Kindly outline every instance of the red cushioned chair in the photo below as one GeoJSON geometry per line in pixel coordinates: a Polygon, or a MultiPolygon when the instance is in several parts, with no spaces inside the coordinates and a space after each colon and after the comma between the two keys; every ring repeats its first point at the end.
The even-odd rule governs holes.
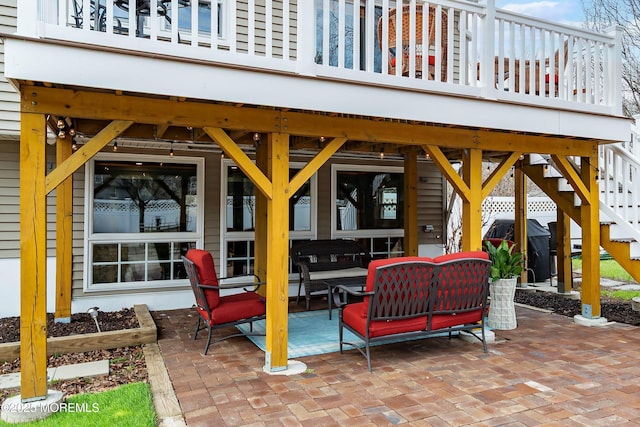
{"type": "Polygon", "coordinates": [[[182,258],[195,296],[198,319],[194,340],[201,329],[208,329],[208,337],[204,352],[206,356],[210,344],[236,336],[249,335],[265,335],[252,333],[246,334],[239,333],[222,337],[211,342],[212,330],[245,323],[251,324],[255,321],[265,319],[266,315],[265,299],[254,291],[262,284],[257,276],[251,275],[257,281],[247,286],[247,283],[221,286],[216,273],[212,256],[208,251],[197,249],[191,249],[182,258]],[[241,293],[225,296],[220,296],[220,289],[232,289],[243,288],[241,293]],[[253,290],[244,289],[249,286],[254,287],[253,290]],[[205,326],[200,326],[202,321],[205,326]]]}

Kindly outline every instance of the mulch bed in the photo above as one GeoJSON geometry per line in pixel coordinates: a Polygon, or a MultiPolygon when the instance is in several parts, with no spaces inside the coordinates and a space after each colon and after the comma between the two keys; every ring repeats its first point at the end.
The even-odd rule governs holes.
{"type": "MultiPolygon", "coordinates": [[[[572,299],[548,292],[516,290],[514,302],[550,310],[558,314],[571,317],[581,314],[581,300],[572,299]]],[[[601,299],[601,316],[610,321],[640,326],[640,313],[633,310],[630,302],[626,301],[611,299],[601,299]]]]}
{"type": "MultiPolygon", "coordinates": [[[[51,388],[65,393],[67,397],[78,393],[99,392],[115,388],[123,384],[148,381],[148,374],[143,352],[142,346],[133,346],[106,350],[99,350],[80,353],[56,354],[49,356],[46,367],[55,367],[66,365],[106,359],[110,360],[110,375],[87,378],[79,378],[60,381],[53,384],[51,388]]],[[[98,332],[94,320],[86,313],[79,313],[71,316],[71,322],[66,324],[54,322],[53,314],[48,314],[48,337],[57,337],[98,332]]],[[[100,312],[98,316],[98,323],[102,332],[136,328],[140,326],[133,309],[123,309],[116,312],[100,312]]],[[[19,317],[14,317],[0,318],[0,343],[19,341],[19,317]]],[[[0,365],[0,374],[20,372],[20,363],[17,359],[10,362],[5,362],[0,365]]],[[[18,394],[20,389],[0,390],[0,403],[8,397],[18,394]]]]}

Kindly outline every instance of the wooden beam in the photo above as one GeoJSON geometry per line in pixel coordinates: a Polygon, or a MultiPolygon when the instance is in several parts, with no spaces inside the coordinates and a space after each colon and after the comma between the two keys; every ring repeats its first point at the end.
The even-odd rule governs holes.
{"type": "Polygon", "coordinates": [[[589,202],[590,193],[586,185],[582,182],[582,178],[567,158],[555,155],[551,155],[556,166],[561,172],[563,176],[570,184],[582,202],[589,202]]]}
{"type": "Polygon", "coordinates": [[[523,153],[513,152],[502,160],[498,166],[486,180],[483,184],[482,193],[482,199],[487,198],[495,187],[509,170],[512,167],[522,154],[523,153]]]}
{"type": "MultiPolygon", "coordinates": [[[[267,216],[268,208],[267,199],[262,192],[257,191],[255,194],[255,221],[254,244],[254,272],[262,281],[266,281],[267,277],[268,255],[268,225],[267,216]]],[[[266,176],[270,176],[270,166],[269,162],[271,157],[270,148],[269,144],[259,144],[256,150],[256,165],[266,176]]],[[[266,297],[267,291],[266,286],[261,286],[258,291],[261,295],[266,297]]]]}
{"type": "Polygon", "coordinates": [[[404,164],[404,204],[403,208],[404,212],[404,256],[418,256],[418,234],[419,230],[418,221],[418,210],[417,205],[418,201],[417,192],[418,170],[417,151],[412,151],[406,154],[404,164]]]}
{"type": "Polygon", "coordinates": [[[272,199],[272,184],[266,176],[227,134],[220,128],[205,127],[203,129],[222,149],[229,157],[233,159],[236,164],[254,184],[268,199],[272,199]]]}
{"type": "Polygon", "coordinates": [[[156,137],[162,139],[164,136],[169,127],[169,124],[165,123],[164,124],[160,124],[156,125],[156,137]]]}
{"type": "Polygon", "coordinates": [[[449,161],[440,149],[440,148],[434,145],[424,145],[423,148],[430,156],[440,171],[463,201],[469,201],[471,197],[469,188],[467,184],[459,175],[457,171],[453,168],[449,161]]]}
{"type": "Polygon", "coordinates": [[[571,259],[571,237],[570,233],[571,223],[571,219],[569,215],[560,209],[557,209],[556,232],[556,245],[557,253],[556,257],[557,275],[557,281],[558,293],[567,293],[571,291],[573,287],[573,283],[571,259]]]}
{"type": "Polygon", "coordinates": [[[286,370],[288,363],[288,278],[289,256],[289,199],[291,195],[288,191],[289,183],[289,135],[276,133],[268,134],[267,143],[270,147],[271,157],[269,161],[270,177],[273,184],[272,196],[267,202],[267,221],[268,225],[267,238],[268,263],[267,270],[267,290],[266,343],[265,368],[271,372],[286,370]]]}
{"type": "Polygon", "coordinates": [[[293,177],[289,185],[289,194],[293,195],[304,183],[308,181],[329,158],[346,142],[346,138],[334,138],[310,161],[293,177]]]}
{"type": "Polygon", "coordinates": [[[462,251],[475,251],[482,250],[482,150],[478,149],[470,149],[465,151],[463,159],[463,178],[467,187],[469,188],[469,195],[468,200],[463,199],[462,226],[462,251]]]}
{"type": "MultiPolygon", "coordinates": [[[[522,163],[515,168],[514,175],[514,189],[515,193],[514,204],[514,240],[516,243],[516,250],[522,252],[525,262],[525,266],[528,266],[528,254],[527,209],[527,179],[521,167],[522,163]]],[[[528,271],[524,268],[520,276],[520,283],[528,283],[528,271]]]]}
{"type": "Polygon", "coordinates": [[[46,161],[45,153],[46,141],[46,120],[43,114],[22,113],[20,119],[20,281],[20,322],[21,398],[23,402],[45,399],[47,394],[47,377],[46,366],[47,362],[46,261],[47,254],[46,235],[46,200],[45,183],[46,161]]]}
{"type": "MultiPolygon", "coordinates": [[[[55,312],[55,321],[69,323],[71,315],[72,273],[72,252],[73,244],[72,240],[73,198],[73,185],[72,174],[57,187],[56,194],[56,289],[55,312]]],[[[57,138],[56,147],[56,162],[58,167],[72,155],[72,138],[67,135],[65,138],[57,138]]]]}
{"type": "Polygon", "coordinates": [[[599,194],[599,189],[596,177],[596,171],[598,163],[598,158],[596,154],[589,157],[581,157],[580,176],[588,191],[587,201],[582,203],[580,209],[580,221],[582,232],[582,280],[581,291],[582,315],[586,318],[597,318],[601,317],[600,294],[600,251],[599,194]]]}
{"type": "Polygon", "coordinates": [[[172,126],[201,128],[208,127],[240,130],[249,128],[258,132],[280,131],[281,113],[270,109],[225,105],[202,102],[183,101],[167,99],[154,99],[127,95],[117,96],[113,94],[38,87],[33,86],[22,89],[21,110],[27,112],[44,112],[48,114],[80,118],[104,120],[131,120],[137,123],[164,125],[168,123],[172,126]]]}
{"type": "Polygon", "coordinates": [[[537,152],[564,155],[591,155],[593,141],[587,141],[557,136],[552,136],[499,132],[486,129],[472,129],[457,127],[446,127],[425,123],[405,123],[374,119],[367,117],[341,117],[313,113],[275,110],[197,102],[162,99],[153,99],[127,95],[118,96],[106,93],[81,92],[64,89],[25,86],[22,95],[22,111],[82,118],[108,120],[133,120],[134,122],[159,125],[170,123],[174,126],[213,127],[235,130],[250,128],[257,132],[279,132],[286,130],[289,134],[313,137],[343,137],[349,140],[367,141],[371,143],[391,143],[403,145],[435,145],[452,148],[480,148],[489,151],[521,152],[524,148],[535,147],[537,152]]]}
{"type": "Polygon", "coordinates": [[[46,180],[46,192],[48,193],[52,191],[88,161],[92,158],[110,142],[114,139],[130,126],[134,122],[130,121],[114,121],[109,124],[90,140],[47,175],[46,180]]]}

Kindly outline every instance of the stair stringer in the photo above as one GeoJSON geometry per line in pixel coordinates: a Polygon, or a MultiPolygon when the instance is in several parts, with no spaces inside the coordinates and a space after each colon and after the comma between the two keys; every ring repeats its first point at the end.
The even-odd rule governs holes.
{"type": "MultiPolygon", "coordinates": [[[[561,177],[551,177],[545,176],[544,170],[542,165],[524,165],[523,171],[527,176],[533,182],[551,198],[561,210],[568,214],[571,219],[581,227],[580,207],[575,205],[574,201],[577,199],[573,191],[560,191],[559,188],[561,177]]],[[[610,223],[600,223],[600,244],[636,281],[640,283],[640,258],[632,258],[631,253],[631,244],[639,245],[640,243],[635,241],[612,240],[610,233],[610,223]]]]}

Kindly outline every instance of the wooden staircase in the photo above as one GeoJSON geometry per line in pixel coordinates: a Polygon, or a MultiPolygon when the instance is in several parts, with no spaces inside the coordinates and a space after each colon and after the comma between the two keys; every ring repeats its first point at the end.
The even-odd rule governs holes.
{"type": "MultiPolygon", "coordinates": [[[[632,194],[633,188],[633,182],[621,184],[615,180],[615,176],[620,174],[618,170],[614,171],[609,168],[610,164],[602,159],[607,157],[606,151],[612,147],[601,147],[605,152],[600,161],[600,178],[609,181],[600,185],[601,192],[600,211],[600,244],[636,281],[640,283],[640,228],[638,224],[638,193],[640,188],[636,181],[635,188],[636,196],[629,198],[625,197],[624,201],[616,200],[612,203],[606,203],[611,195],[626,194],[632,194]],[[625,219],[631,210],[632,220],[625,219]]],[[[531,164],[523,166],[524,173],[556,203],[557,207],[566,213],[576,224],[581,225],[580,208],[580,200],[565,179],[548,164],[531,164]]],[[[628,168],[622,173],[625,177],[638,175],[629,172],[628,168]]],[[[619,169],[620,162],[613,162],[614,168],[619,169]]],[[[623,181],[630,181],[626,177],[623,181]]]]}

